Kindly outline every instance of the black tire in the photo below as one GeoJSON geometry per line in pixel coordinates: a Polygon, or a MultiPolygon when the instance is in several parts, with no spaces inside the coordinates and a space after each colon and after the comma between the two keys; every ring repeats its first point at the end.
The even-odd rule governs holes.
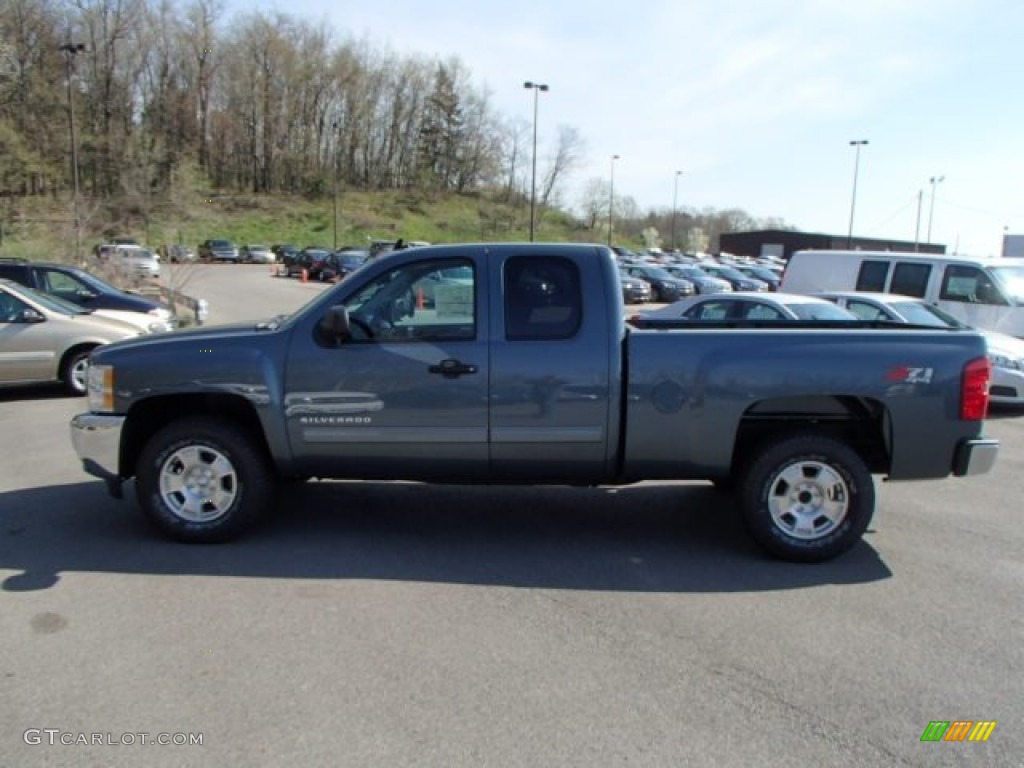
{"type": "Polygon", "coordinates": [[[227,541],[252,528],[273,504],[275,480],[271,465],[261,446],[235,425],[209,417],[194,417],[172,423],[155,434],[145,445],[139,456],[136,480],[137,500],[144,514],[155,527],[167,536],[184,542],[207,543],[227,541]]]}
{"type": "Polygon", "coordinates": [[[746,526],[755,540],[774,557],[794,562],[820,562],[834,558],[847,551],[859,541],[870,523],[875,505],[874,483],[866,464],[856,452],[839,440],[815,434],[795,434],[765,445],[741,475],[739,494],[741,512],[746,526]]]}
{"type": "Polygon", "coordinates": [[[60,377],[68,393],[75,396],[83,396],[87,394],[87,382],[85,378],[86,363],[93,348],[83,348],[69,354],[62,363],[60,377]]]}

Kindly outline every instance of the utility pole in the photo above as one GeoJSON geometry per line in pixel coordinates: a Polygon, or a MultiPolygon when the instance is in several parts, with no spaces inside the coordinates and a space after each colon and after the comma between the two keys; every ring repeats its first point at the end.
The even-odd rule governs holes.
{"type": "Polygon", "coordinates": [[[70,30],[67,43],[60,46],[59,50],[65,54],[66,65],[67,92],[69,115],[69,127],[71,150],[71,167],[73,182],[73,205],[75,245],[74,256],[76,263],[81,263],[81,227],[80,204],[80,184],[74,111],[74,103],[72,86],[73,70],[73,61],[75,56],[86,51],[85,44],[71,42],[70,30]]]}

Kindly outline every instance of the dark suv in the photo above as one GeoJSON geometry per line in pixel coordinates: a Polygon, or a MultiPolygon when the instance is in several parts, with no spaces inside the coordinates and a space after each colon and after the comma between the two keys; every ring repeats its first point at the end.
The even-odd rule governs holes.
{"type": "Polygon", "coordinates": [[[198,252],[198,256],[199,260],[209,262],[225,262],[238,263],[240,259],[239,250],[232,241],[224,239],[209,239],[204,241],[199,245],[198,252]]]}
{"type": "Polygon", "coordinates": [[[154,324],[166,324],[170,327],[175,326],[175,319],[169,309],[162,304],[146,297],[125,292],[86,271],[66,264],[28,261],[24,259],[0,258],[0,278],[6,278],[18,283],[62,298],[86,309],[141,313],[152,316],[154,324]]]}

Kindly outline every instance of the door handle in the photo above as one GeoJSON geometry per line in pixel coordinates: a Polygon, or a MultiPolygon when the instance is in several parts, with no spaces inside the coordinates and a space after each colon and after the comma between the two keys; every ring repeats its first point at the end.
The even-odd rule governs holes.
{"type": "Polygon", "coordinates": [[[439,374],[447,378],[456,378],[462,375],[473,374],[477,373],[477,367],[474,365],[465,364],[457,360],[449,358],[441,361],[439,364],[429,366],[428,371],[431,373],[439,374]]]}

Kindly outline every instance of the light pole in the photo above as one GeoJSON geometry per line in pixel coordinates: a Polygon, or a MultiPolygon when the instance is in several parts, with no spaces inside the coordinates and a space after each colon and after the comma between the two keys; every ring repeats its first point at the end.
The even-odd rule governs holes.
{"type": "Polygon", "coordinates": [[[857,190],[860,148],[868,144],[868,140],[852,140],[848,143],[855,148],[855,164],[853,182],[850,216],[847,245],[848,250],[852,245],[852,236],[857,190]]]}
{"type": "Polygon", "coordinates": [[[85,52],[86,48],[84,44],[71,42],[69,33],[69,42],[60,46],[59,50],[65,54],[66,62],[67,91],[69,114],[69,130],[70,136],[73,185],[73,204],[75,247],[74,255],[76,262],[80,260],[81,244],[81,225],[79,199],[80,191],[79,166],[78,162],[72,89],[73,59],[77,54],[85,52]]]}
{"type": "Polygon", "coordinates": [[[610,181],[609,204],[608,231],[608,242],[609,248],[612,244],[612,240],[614,201],[614,175],[615,161],[621,157],[617,154],[611,155],[610,166],[610,181]]]}
{"type": "MultiPolygon", "coordinates": [[[[338,233],[337,235],[338,224],[338,155],[336,142],[332,141],[333,151],[333,161],[332,165],[333,171],[332,175],[333,183],[333,247],[337,251],[338,243],[338,233]]],[[[332,137],[336,139],[338,123],[332,121],[332,137]]]]}
{"type": "Polygon", "coordinates": [[[676,170],[674,177],[674,187],[672,213],[671,226],[671,248],[674,252],[676,248],[676,227],[677,201],[678,181],[683,172],[680,170],[676,170]]]}
{"type": "Polygon", "coordinates": [[[530,230],[529,239],[533,243],[535,236],[536,175],[537,161],[536,155],[537,149],[538,96],[540,91],[547,92],[549,88],[548,84],[535,83],[531,81],[525,81],[524,88],[533,90],[533,132],[532,155],[531,193],[530,204],[530,230]]]}
{"type": "Polygon", "coordinates": [[[929,179],[931,186],[931,194],[928,226],[927,241],[931,245],[932,229],[932,225],[936,190],[936,186],[944,180],[944,176],[934,176],[929,179]]]}
{"type": "Polygon", "coordinates": [[[919,189],[917,196],[917,210],[915,231],[914,244],[914,248],[915,252],[919,250],[919,236],[921,217],[921,213],[923,190],[919,189]]]}

